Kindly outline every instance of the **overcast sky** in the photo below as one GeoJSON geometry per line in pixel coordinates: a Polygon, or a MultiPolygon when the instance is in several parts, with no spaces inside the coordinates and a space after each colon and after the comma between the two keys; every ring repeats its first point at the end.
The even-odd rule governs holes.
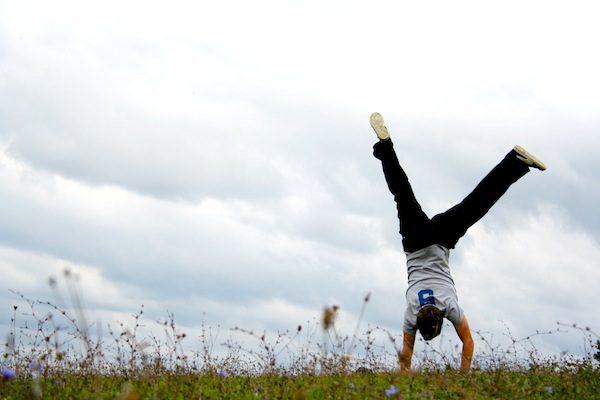
{"type": "MultiPolygon", "coordinates": [[[[173,312],[191,347],[197,346],[200,325],[275,331],[293,330],[319,317],[324,305],[340,305],[340,330],[352,335],[364,296],[372,293],[360,331],[376,325],[400,336],[405,303],[406,270],[394,203],[371,147],[377,140],[368,123],[371,112],[378,111],[385,117],[400,159],[426,212],[431,216],[458,203],[516,143],[543,159],[549,170],[532,172],[515,184],[486,217],[470,230],[451,254],[451,265],[461,304],[473,329],[501,337],[508,331],[518,338],[540,331],[556,330],[558,321],[588,326],[599,333],[600,275],[600,163],[597,156],[600,143],[600,1],[592,1],[254,1],[64,2],[26,1],[0,3],[0,324],[7,326],[15,304],[23,304],[9,289],[37,300],[54,300],[47,279],[54,276],[63,286],[62,271],[69,268],[79,279],[88,313],[103,323],[128,322],[143,304],[150,323],[173,312]]],[[[583,353],[583,335],[572,331],[536,338],[536,346],[545,352],[583,353]]]]}

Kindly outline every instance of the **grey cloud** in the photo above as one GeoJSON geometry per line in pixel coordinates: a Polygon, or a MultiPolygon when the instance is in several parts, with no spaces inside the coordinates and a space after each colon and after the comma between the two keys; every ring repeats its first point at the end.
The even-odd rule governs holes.
{"type": "MultiPolygon", "coordinates": [[[[556,47],[554,27],[540,20],[534,35],[529,21],[538,11],[515,3],[503,6],[503,20],[516,22],[508,36],[497,36],[497,20],[472,18],[453,5],[444,18],[420,19],[430,11],[398,4],[384,14],[378,9],[350,3],[342,15],[325,5],[311,33],[301,31],[303,16],[315,16],[311,5],[292,10],[281,5],[273,11],[279,19],[251,13],[256,7],[240,4],[247,11],[222,24],[223,6],[217,3],[200,13],[176,5],[167,9],[146,7],[140,19],[128,7],[62,10],[50,8],[33,16],[16,6],[4,7],[0,49],[0,175],[0,244],[9,252],[23,252],[5,265],[15,271],[60,271],[62,264],[95,271],[92,286],[107,291],[110,300],[91,292],[90,309],[128,313],[144,302],[156,318],[169,307],[188,326],[197,326],[202,310],[219,322],[279,329],[276,316],[290,309],[286,323],[318,313],[324,304],[337,303],[354,316],[366,292],[373,291],[365,322],[401,330],[406,276],[395,207],[371,148],[376,138],[368,126],[368,114],[378,110],[385,116],[401,160],[425,209],[431,216],[461,201],[514,144],[521,144],[548,163],[548,172],[534,171],[516,184],[476,228],[463,239],[451,257],[460,296],[474,328],[502,330],[483,305],[481,285],[489,285],[498,299],[509,298],[514,286],[542,297],[532,299],[531,313],[581,318],[590,312],[579,301],[570,309],[564,286],[556,297],[543,293],[556,286],[547,276],[532,282],[531,276],[504,277],[502,267],[520,259],[532,264],[555,248],[567,254],[572,249],[532,229],[536,254],[517,246],[505,254],[496,252],[498,243],[508,246],[520,231],[547,220],[561,224],[555,234],[575,231],[592,244],[585,250],[592,262],[597,259],[598,218],[594,212],[598,198],[596,70],[597,61],[574,53],[572,43],[583,49],[597,27],[583,14],[580,28],[561,32],[569,37],[556,47]],[[574,61],[559,62],[569,56],[586,64],[576,71],[574,61]],[[472,48],[486,44],[485,51],[474,54],[472,48]],[[482,32],[476,38],[470,34],[473,26],[482,32]],[[118,21],[107,29],[102,20],[118,21]],[[543,46],[532,53],[531,43],[543,46]],[[471,265],[485,266],[485,274],[471,265]]],[[[499,301],[495,312],[521,331],[546,328],[551,321],[535,318],[535,327],[515,311],[519,304],[499,301]]],[[[26,272],[12,275],[5,285],[47,297],[45,282],[31,283],[26,272]]],[[[578,12],[549,7],[546,15],[577,17],[578,12]]]]}

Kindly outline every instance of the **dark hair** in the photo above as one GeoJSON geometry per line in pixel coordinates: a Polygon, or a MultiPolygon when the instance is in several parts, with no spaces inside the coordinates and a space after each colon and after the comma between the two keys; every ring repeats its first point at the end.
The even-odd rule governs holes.
{"type": "Polygon", "coordinates": [[[442,328],[443,318],[443,312],[436,307],[432,305],[426,305],[421,308],[417,314],[417,326],[424,340],[428,341],[434,338],[440,334],[442,328]]]}

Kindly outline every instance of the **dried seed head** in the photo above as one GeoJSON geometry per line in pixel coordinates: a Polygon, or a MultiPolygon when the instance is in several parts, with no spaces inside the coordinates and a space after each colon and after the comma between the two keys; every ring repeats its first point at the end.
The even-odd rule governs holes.
{"type": "Polygon", "coordinates": [[[335,321],[336,314],[339,307],[334,305],[335,306],[329,307],[325,307],[323,311],[323,313],[322,320],[324,329],[327,330],[331,328],[334,325],[335,321]]]}

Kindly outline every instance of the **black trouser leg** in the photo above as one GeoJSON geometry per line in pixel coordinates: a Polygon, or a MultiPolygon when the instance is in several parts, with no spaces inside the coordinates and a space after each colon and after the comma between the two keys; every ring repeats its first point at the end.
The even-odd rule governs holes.
{"type": "Polygon", "coordinates": [[[400,165],[393,147],[391,140],[379,141],[374,146],[374,156],[381,160],[384,174],[390,192],[394,195],[394,199],[397,205],[398,215],[404,250],[408,252],[416,251],[433,243],[434,237],[431,230],[431,221],[423,211],[415,196],[406,174],[400,165]]]}
{"type": "Polygon", "coordinates": [[[483,217],[508,189],[509,187],[529,171],[528,165],[516,158],[516,153],[512,149],[499,164],[495,167],[491,171],[462,202],[447,211],[432,218],[432,228],[435,232],[435,242],[447,248],[453,248],[470,227],[483,217]]]}

